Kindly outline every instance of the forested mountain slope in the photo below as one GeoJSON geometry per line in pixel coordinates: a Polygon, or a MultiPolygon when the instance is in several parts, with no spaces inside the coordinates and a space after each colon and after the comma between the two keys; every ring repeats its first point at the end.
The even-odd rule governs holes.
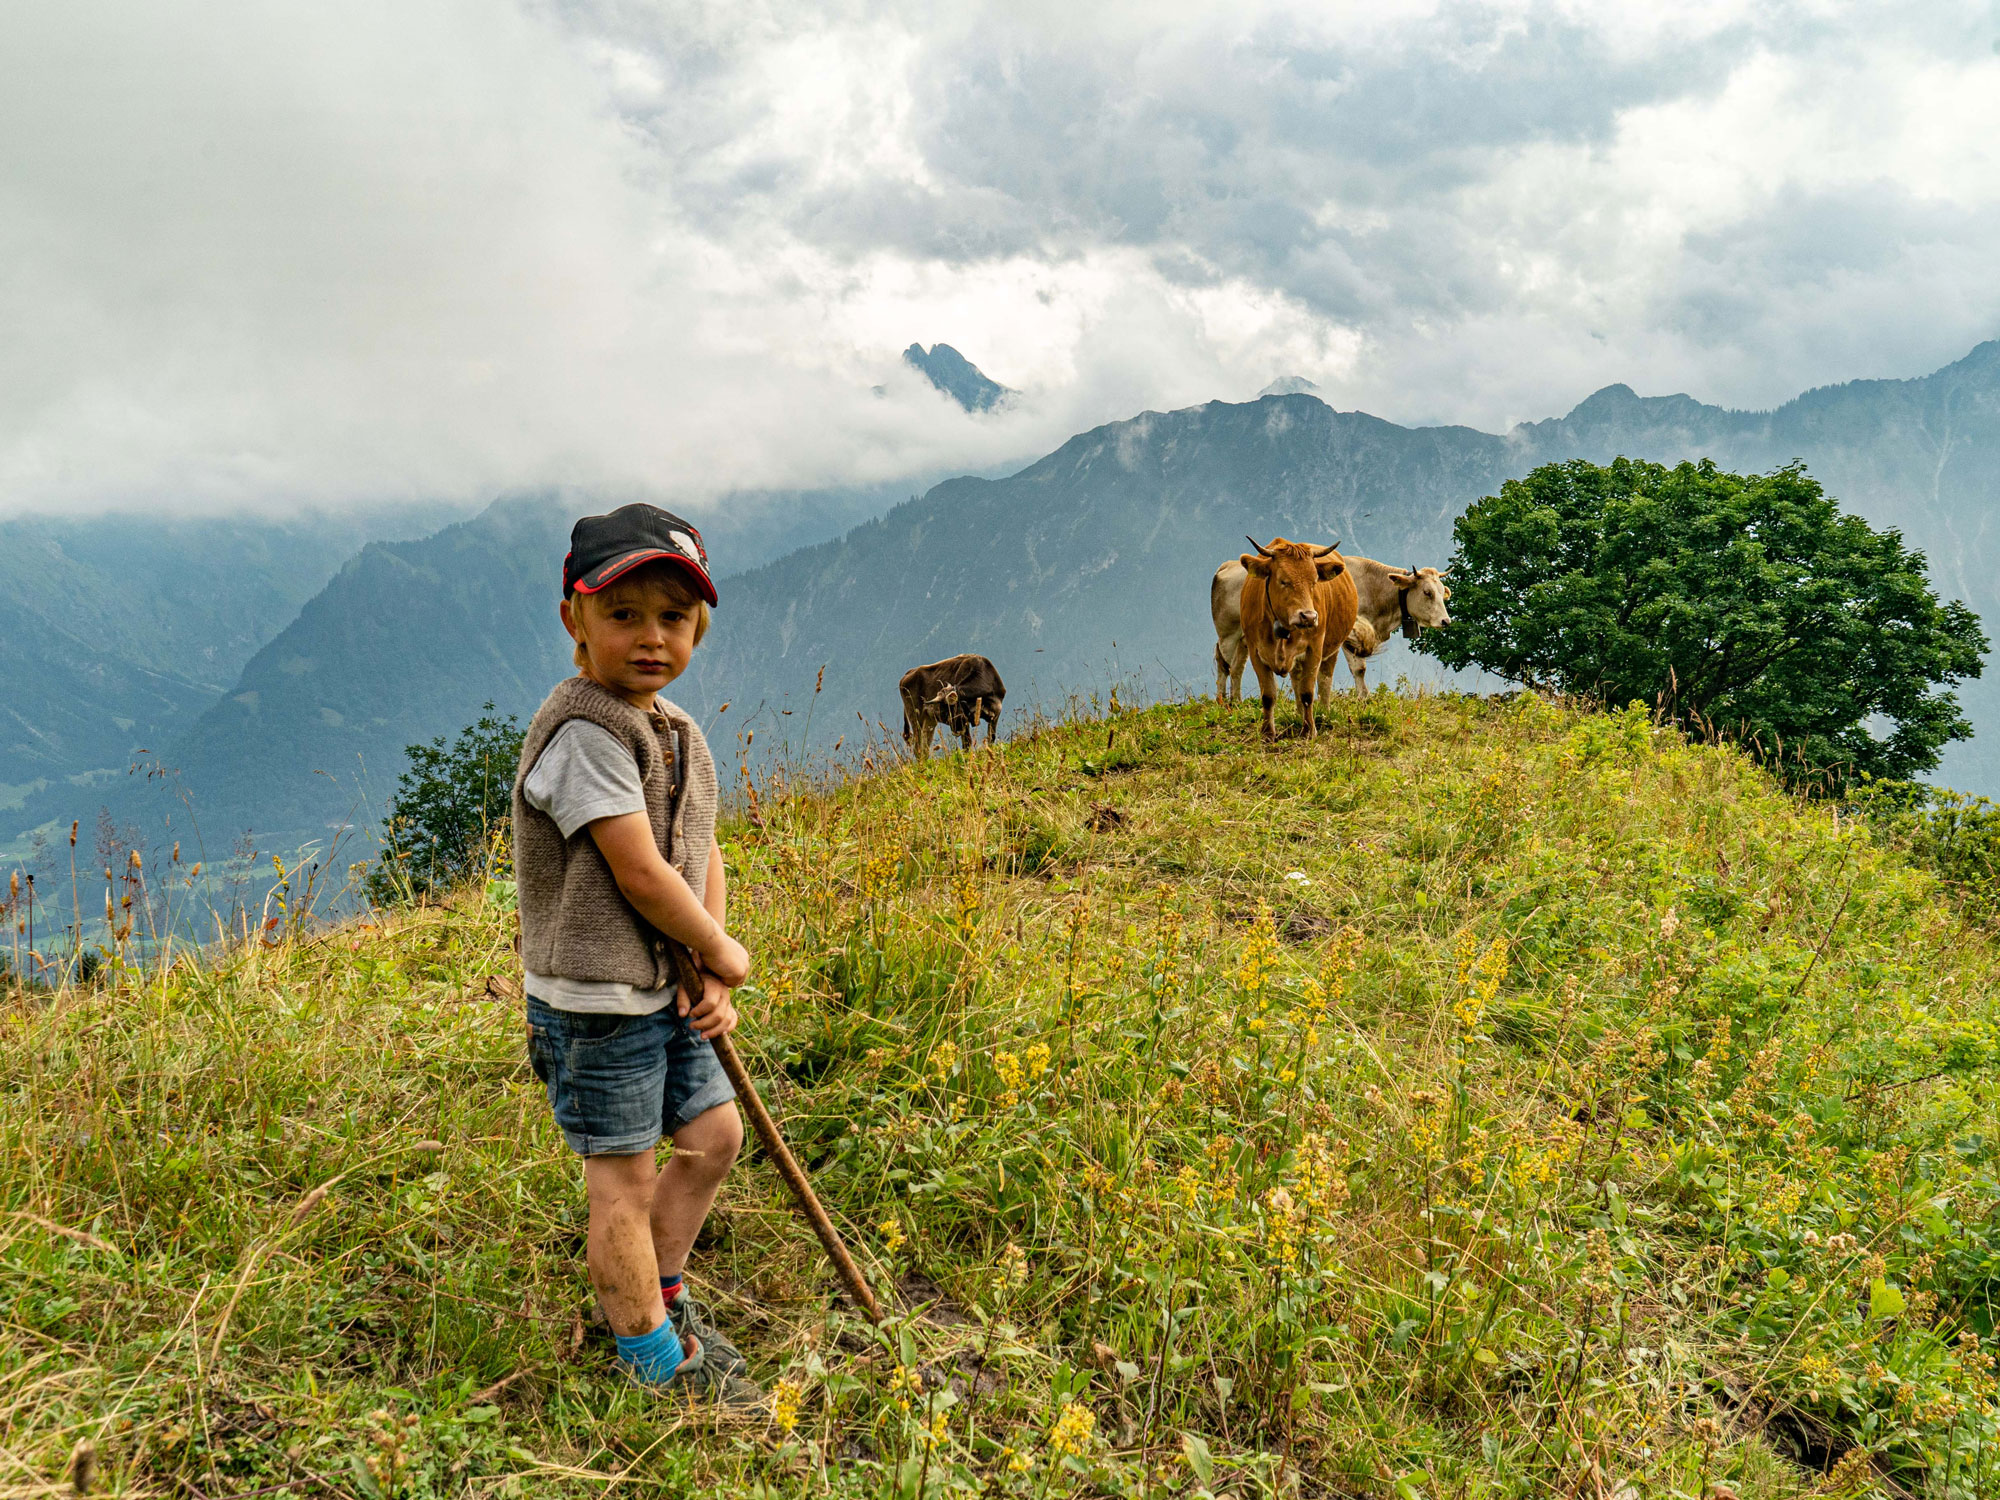
{"type": "MultiPolygon", "coordinates": [[[[1809,392],[1771,412],[1741,412],[1608,386],[1563,417],[1492,435],[1461,427],[1409,429],[1299,393],[1143,415],[1090,430],[1007,478],[953,478],[882,515],[890,496],[849,492],[744,499],[706,523],[724,586],[713,633],[675,696],[705,715],[730,702],[729,732],[756,727],[762,749],[825,750],[866,723],[899,720],[895,681],[908,666],[970,649],[993,657],[1018,708],[1123,683],[1144,693],[1211,690],[1207,581],[1217,561],[1243,551],[1245,533],[1337,540],[1348,550],[1399,562],[1444,562],[1456,514],[1504,481],[1548,460],[1709,457],[1740,471],[1802,460],[1842,503],[1927,552],[1940,590],[2000,619],[2000,550],[1992,520],[2000,499],[2000,343],[1986,343],[1952,366],[1918,380],[1864,381],[1809,392]]],[[[525,714],[569,664],[550,582],[573,514],[600,502],[581,496],[518,497],[426,541],[370,550],[345,569],[164,756],[218,823],[303,841],[380,802],[393,784],[403,746],[465,725],[486,701],[525,714]]],[[[2000,794],[2000,675],[1966,685],[1961,695],[1980,738],[1948,749],[1940,778],[1968,791],[2000,794]]],[[[1445,679],[1399,641],[1380,660],[1377,678],[1445,679]]],[[[22,822],[88,814],[100,794],[31,803],[22,822]]],[[[158,823],[158,799],[140,788],[113,800],[121,818],[158,823]]]]}
{"type": "Polygon", "coordinates": [[[120,775],[137,749],[163,750],[236,678],[250,658],[326,584],[341,560],[371,538],[420,535],[436,528],[450,513],[442,504],[299,514],[281,519],[253,516],[175,518],[166,514],[17,518],[0,522],[0,810],[15,808],[41,787],[120,775]]]}

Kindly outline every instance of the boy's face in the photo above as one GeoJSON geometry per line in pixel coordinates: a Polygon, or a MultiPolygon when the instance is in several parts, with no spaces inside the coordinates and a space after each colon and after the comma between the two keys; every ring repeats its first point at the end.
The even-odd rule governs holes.
{"type": "Polygon", "coordinates": [[[587,658],[586,675],[638,707],[651,708],[654,695],[686,670],[695,642],[695,604],[687,595],[652,577],[618,581],[597,595],[575,595],[562,601],[561,617],[572,638],[584,646],[587,658]]]}

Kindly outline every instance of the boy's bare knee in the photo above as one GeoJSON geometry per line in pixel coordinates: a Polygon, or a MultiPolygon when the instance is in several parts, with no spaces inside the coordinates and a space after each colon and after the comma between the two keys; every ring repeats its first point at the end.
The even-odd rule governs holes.
{"type": "Polygon", "coordinates": [[[588,1157],[585,1162],[586,1189],[591,1208],[601,1210],[644,1205],[650,1196],[655,1173],[654,1152],[647,1151],[629,1155],[603,1155],[588,1157]]]}
{"type": "Polygon", "coordinates": [[[734,1104],[725,1104],[706,1111],[674,1135],[675,1150],[701,1154],[677,1157],[687,1170],[702,1178],[718,1180],[728,1172],[739,1154],[743,1141],[743,1126],[734,1104]]]}

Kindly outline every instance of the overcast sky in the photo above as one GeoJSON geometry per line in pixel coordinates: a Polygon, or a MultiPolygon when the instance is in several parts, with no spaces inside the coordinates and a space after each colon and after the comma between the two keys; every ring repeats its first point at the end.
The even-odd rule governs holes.
{"type": "Polygon", "coordinates": [[[0,8],[0,510],[339,503],[566,482],[686,496],[740,487],[834,485],[1031,458],[1078,429],[1152,408],[1248,397],[1277,375],[1307,375],[1330,401],[1406,422],[1459,421],[1491,429],[1559,413],[1607,382],[1755,408],[1838,379],[1924,374],[2000,332],[2000,8],[1981,3],[1361,4],[838,3],[446,0],[161,4],[26,0],[0,8]],[[965,417],[898,365],[909,342],[947,340],[1022,396],[1006,413],[965,417]]]}

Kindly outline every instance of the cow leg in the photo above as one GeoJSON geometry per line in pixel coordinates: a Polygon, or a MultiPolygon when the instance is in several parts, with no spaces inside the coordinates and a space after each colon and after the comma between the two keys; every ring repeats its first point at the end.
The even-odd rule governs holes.
{"type": "Polygon", "coordinates": [[[973,735],[973,730],[977,722],[975,718],[967,717],[956,727],[961,741],[962,752],[969,752],[972,747],[973,735]]]}
{"type": "Polygon", "coordinates": [[[1229,663],[1219,642],[1214,650],[1214,659],[1217,702],[1226,705],[1231,701],[1228,690],[1228,681],[1229,663]]]}
{"type": "Polygon", "coordinates": [[[936,721],[927,716],[918,718],[914,727],[915,731],[914,748],[916,760],[920,762],[927,761],[931,751],[936,725],[936,721]]]}
{"type": "Polygon", "coordinates": [[[1262,707],[1262,733],[1267,740],[1275,738],[1274,713],[1276,699],[1277,683],[1275,675],[1267,665],[1253,654],[1250,663],[1254,670],[1259,684],[1262,707]]]}
{"type": "Polygon", "coordinates": [[[1249,653],[1247,643],[1240,636],[1232,655],[1229,700],[1232,704],[1240,701],[1242,680],[1249,653]]]}
{"type": "Polygon", "coordinates": [[[1316,724],[1314,710],[1314,688],[1317,676],[1317,663],[1307,667],[1302,667],[1292,680],[1306,738],[1310,740],[1316,738],[1316,724]]]}
{"type": "Polygon", "coordinates": [[[1366,679],[1367,656],[1358,653],[1350,646],[1344,646],[1343,652],[1354,680],[1356,696],[1363,699],[1367,698],[1369,692],[1366,679]]]}
{"type": "Polygon", "coordinates": [[[997,741],[998,720],[1000,716],[1000,707],[995,704],[990,706],[986,721],[986,742],[989,747],[997,741]]]}

